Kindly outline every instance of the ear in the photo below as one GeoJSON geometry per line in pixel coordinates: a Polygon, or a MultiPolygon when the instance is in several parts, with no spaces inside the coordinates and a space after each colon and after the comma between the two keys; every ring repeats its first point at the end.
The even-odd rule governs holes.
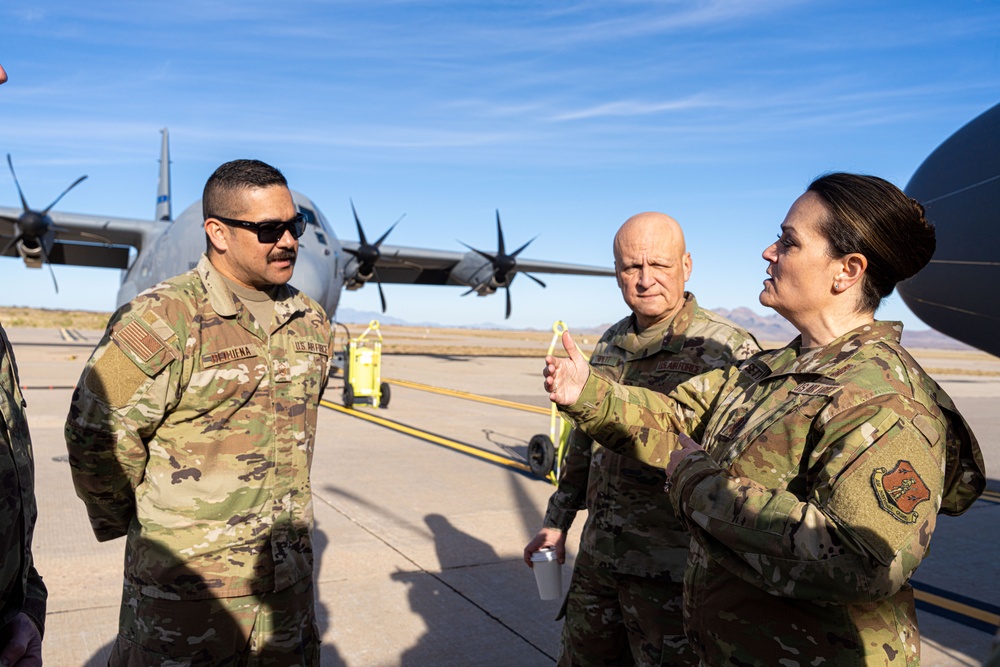
{"type": "Polygon", "coordinates": [[[229,240],[227,226],[213,218],[208,218],[204,223],[204,227],[208,242],[216,253],[223,253],[228,250],[229,240]]]}
{"type": "Polygon", "coordinates": [[[689,252],[685,252],[685,253],[682,259],[683,274],[685,283],[690,279],[693,267],[693,263],[689,252]]]}
{"type": "Polygon", "coordinates": [[[835,282],[840,284],[840,291],[845,291],[856,284],[862,279],[867,268],[867,258],[863,255],[859,253],[851,253],[840,259],[840,271],[835,278],[835,282]]]}

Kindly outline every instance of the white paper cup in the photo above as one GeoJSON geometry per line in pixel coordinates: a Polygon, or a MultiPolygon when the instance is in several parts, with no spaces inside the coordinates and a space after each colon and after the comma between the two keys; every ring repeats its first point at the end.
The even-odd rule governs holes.
{"type": "Polygon", "coordinates": [[[556,559],[555,548],[547,547],[538,550],[531,555],[532,567],[534,573],[539,594],[542,600],[549,600],[558,599],[562,597],[561,584],[561,565],[556,559]]]}

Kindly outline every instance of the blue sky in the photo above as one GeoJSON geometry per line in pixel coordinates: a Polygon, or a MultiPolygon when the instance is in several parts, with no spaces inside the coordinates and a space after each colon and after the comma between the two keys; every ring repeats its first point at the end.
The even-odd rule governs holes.
{"type": "MultiPolygon", "coordinates": [[[[314,199],[342,238],[356,239],[349,201],[352,197],[371,238],[406,213],[388,243],[462,251],[459,240],[488,251],[495,246],[494,210],[499,207],[509,248],[539,236],[522,256],[610,266],[612,235],[624,219],[642,210],[663,210],[682,222],[695,263],[690,287],[703,306],[763,310],[757,301],[766,266],[759,252],[772,241],[789,206],[815,176],[833,169],[874,173],[903,186],[925,157],[957,128],[1000,100],[1000,5],[994,2],[653,1],[457,2],[354,0],[290,2],[178,0],[162,3],[8,0],[0,6],[0,58],[11,79],[0,91],[0,153],[11,152],[29,203],[42,208],[81,173],[90,177],[60,203],[59,210],[144,218],[153,217],[160,127],[171,131],[174,213],[198,198],[205,179],[222,161],[253,156],[281,168],[293,187],[314,199]]],[[[577,327],[616,321],[625,309],[612,279],[543,276],[545,291],[523,276],[514,283],[512,326],[546,328],[558,317],[577,327]]],[[[61,292],[55,295],[48,274],[0,259],[0,304],[111,310],[120,275],[116,271],[56,267],[61,292]]],[[[386,285],[390,316],[460,325],[503,321],[503,296],[459,298],[463,289],[386,285]]],[[[894,295],[878,316],[926,329],[894,295]]],[[[344,296],[340,306],[364,310],[379,308],[373,286],[344,296]]],[[[0,173],[0,205],[17,206],[17,192],[5,170],[0,173]]]]}

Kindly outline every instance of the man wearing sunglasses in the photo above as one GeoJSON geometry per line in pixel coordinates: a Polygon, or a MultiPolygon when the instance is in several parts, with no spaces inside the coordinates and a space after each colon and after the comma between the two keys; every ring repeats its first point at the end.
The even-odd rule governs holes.
{"type": "Polygon", "coordinates": [[[151,288],[117,312],[80,378],[65,428],[75,486],[85,504],[98,541],[127,536],[124,585],[118,633],[110,665],[177,664],[319,665],[319,644],[314,613],[311,492],[309,477],[319,399],[327,383],[332,349],[331,327],[321,306],[289,285],[305,224],[279,171],[257,160],[239,160],[222,165],[207,181],[202,201],[208,250],[195,269],[151,288]]]}

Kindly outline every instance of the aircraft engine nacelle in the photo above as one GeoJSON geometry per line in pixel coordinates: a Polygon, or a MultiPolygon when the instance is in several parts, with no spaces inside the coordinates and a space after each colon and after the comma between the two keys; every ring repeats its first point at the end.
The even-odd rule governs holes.
{"type": "Polygon", "coordinates": [[[463,258],[454,268],[451,273],[451,280],[455,282],[469,286],[478,296],[487,296],[496,293],[497,289],[508,286],[513,278],[514,274],[498,276],[493,265],[490,261],[484,261],[483,257],[474,252],[464,254],[463,258]]]}
{"type": "Polygon", "coordinates": [[[370,268],[367,273],[363,273],[363,268],[356,258],[350,257],[343,269],[343,286],[348,290],[354,291],[360,289],[370,280],[374,277],[374,269],[370,268]]]}
{"type": "Polygon", "coordinates": [[[33,238],[25,236],[16,243],[16,250],[28,268],[40,268],[45,261],[45,258],[49,257],[54,243],[54,233],[50,232],[42,236],[33,238]]]}

